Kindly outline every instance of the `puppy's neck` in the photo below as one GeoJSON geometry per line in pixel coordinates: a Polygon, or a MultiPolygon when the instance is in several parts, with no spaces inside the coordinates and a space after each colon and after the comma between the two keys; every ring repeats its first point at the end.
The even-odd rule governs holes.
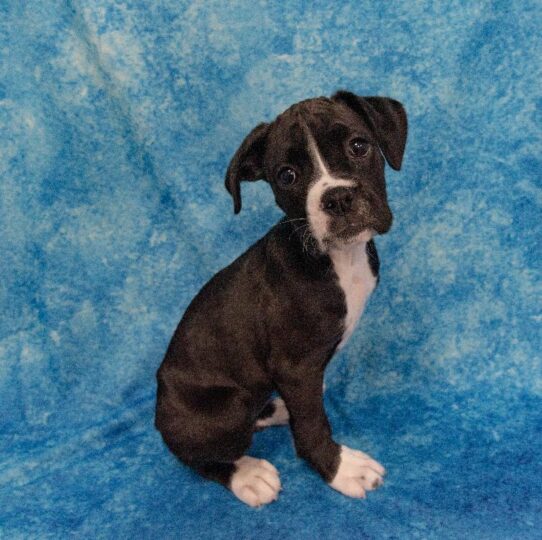
{"type": "Polygon", "coordinates": [[[317,241],[313,235],[307,219],[303,218],[291,218],[285,217],[279,223],[280,226],[286,228],[286,233],[290,249],[294,249],[300,259],[302,259],[311,266],[315,265],[321,268],[323,272],[328,272],[330,267],[334,266],[338,260],[343,264],[347,262],[354,266],[360,263],[362,255],[366,252],[367,244],[373,236],[372,232],[363,233],[350,242],[325,243],[323,248],[321,243],[317,241]]]}
{"type": "Polygon", "coordinates": [[[337,246],[330,247],[328,254],[336,271],[338,267],[344,268],[360,266],[366,258],[367,240],[361,240],[357,242],[345,244],[341,244],[337,246]]]}

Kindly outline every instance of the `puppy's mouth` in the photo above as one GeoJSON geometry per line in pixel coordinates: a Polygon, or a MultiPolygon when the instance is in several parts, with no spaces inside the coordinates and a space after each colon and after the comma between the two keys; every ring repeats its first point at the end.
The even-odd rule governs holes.
{"type": "Polygon", "coordinates": [[[347,223],[343,228],[336,233],[336,236],[340,239],[348,240],[348,239],[357,235],[363,231],[366,227],[360,223],[347,223]]]}
{"type": "Polygon", "coordinates": [[[375,234],[375,230],[360,223],[348,223],[342,228],[325,239],[327,244],[332,245],[350,245],[369,241],[375,234]]]}

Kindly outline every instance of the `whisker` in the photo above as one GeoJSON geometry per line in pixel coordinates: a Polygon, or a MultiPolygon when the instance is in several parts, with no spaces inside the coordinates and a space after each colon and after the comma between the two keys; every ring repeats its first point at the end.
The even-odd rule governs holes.
{"type": "Polygon", "coordinates": [[[303,251],[306,251],[307,254],[309,254],[310,244],[312,237],[311,232],[308,227],[306,227],[304,232],[303,233],[302,241],[303,245],[303,251]]]}
{"type": "Polygon", "coordinates": [[[307,221],[307,218],[295,218],[291,219],[282,221],[282,224],[290,223],[296,221],[307,221]]]}
{"type": "Polygon", "coordinates": [[[291,238],[291,237],[294,233],[298,233],[300,231],[304,229],[306,230],[308,227],[309,226],[307,222],[306,224],[297,226],[295,225],[293,226],[293,230],[289,236],[289,241],[291,238]]]}

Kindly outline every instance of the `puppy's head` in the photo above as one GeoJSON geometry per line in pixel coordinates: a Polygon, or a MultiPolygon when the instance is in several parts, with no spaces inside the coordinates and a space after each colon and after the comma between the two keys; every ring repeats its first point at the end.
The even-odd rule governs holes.
{"type": "Polygon", "coordinates": [[[241,208],[240,181],[263,179],[271,184],[278,206],[292,219],[301,223],[305,220],[319,248],[324,252],[330,248],[368,240],[376,233],[383,234],[391,228],[392,216],[387,200],[384,172],[384,158],[393,169],[400,170],[407,134],[406,112],[398,101],[381,97],[359,97],[349,92],[339,91],[330,99],[321,97],[303,101],[292,106],[270,123],[261,123],[247,136],[234,156],[228,168],[225,183],[234,201],[234,209],[237,214],[241,208]]]}

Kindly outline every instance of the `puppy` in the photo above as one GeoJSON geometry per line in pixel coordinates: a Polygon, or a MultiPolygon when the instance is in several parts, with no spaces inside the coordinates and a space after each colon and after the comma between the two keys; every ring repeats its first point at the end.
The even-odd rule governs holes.
{"type": "Polygon", "coordinates": [[[287,216],[229,266],[216,274],[191,302],[175,332],[157,376],[158,385],[155,424],[169,449],[183,462],[203,476],[223,484],[248,506],[260,506],[276,499],[281,488],[278,471],[270,462],[247,456],[254,429],[290,422],[298,456],[305,458],[331,487],[350,497],[365,497],[365,492],[381,485],[385,469],[368,455],[335,442],[323,406],[323,374],[330,359],[348,340],[378,279],[379,260],[372,236],[388,232],[393,219],[387,200],[383,161],[399,171],[408,135],[406,113],[400,102],[384,97],[362,97],[341,90],[330,98],[321,97],[296,103],[271,122],[257,125],[241,144],[227,170],[225,185],[233,199],[235,214],[241,210],[240,182],[262,179],[270,183],[277,203],[287,216]],[[271,402],[273,391],[281,397],[271,402]]]}

